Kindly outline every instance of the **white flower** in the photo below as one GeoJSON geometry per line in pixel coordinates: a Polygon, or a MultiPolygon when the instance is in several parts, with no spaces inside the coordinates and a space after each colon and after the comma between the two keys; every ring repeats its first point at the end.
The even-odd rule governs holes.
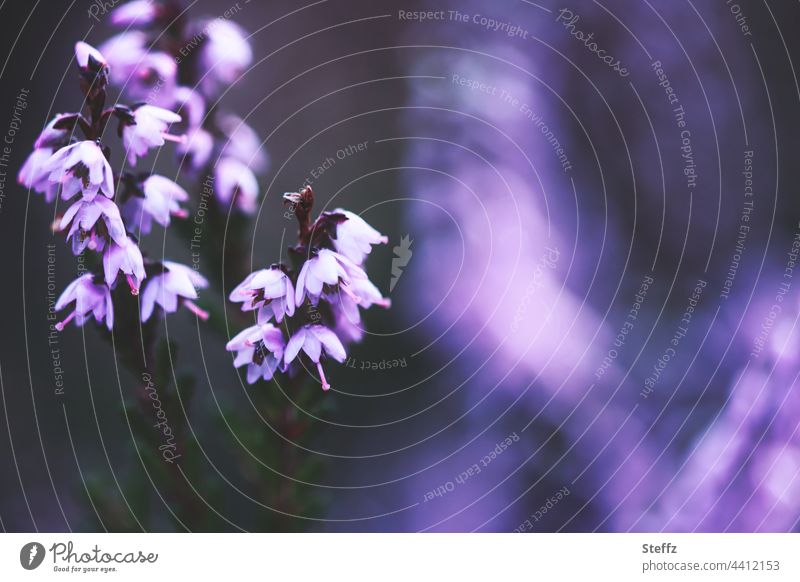
{"type": "Polygon", "coordinates": [[[82,41],[80,41],[75,44],[75,53],[78,64],[81,68],[87,68],[89,64],[90,56],[101,65],[107,65],[107,62],[103,55],[94,47],[82,41]]]}
{"type": "Polygon", "coordinates": [[[258,323],[265,323],[274,317],[279,324],[283,319],[285,314],[291,317],[295,311],[294,295],[295,291],[290,279],[280,268],[275,267],[259,270],[251,274],[231,292],[229,298],[231,302],[242,302],[242,311],[248,311],[258,308],[258,323]]]}
{"type": "Polygon", "coordinates": [[[160,305],[165,312],[169,313],[177,311],[179,297],[182,301],[182,304],[200,318],[204,320],[208,318],[208,313],[199,308],[192,300],[198,297],[196,288],[204,288],[208,286],[208,281],[193,269],[174,262],[164,261],[164,272],[148,278],[141,299],[141,321],[147,321],[153,313],[156,304],[160,305]]]}
{"type": "Polygon", "coordinates": [[[361,300],[352,294],[349,287],[353,279],[366,279],[367,275],[361,268],[342,255],[328,249],[321,249],[317,255],[305,261],[298,276],[295,294],[295,304],[301,306],[307,294],[312,304],[316,305],[322,292],[331,293],[336,286],[349,295],[357,303],[361,300]],[[325,289],[326,284],[330,289],[325,289]]]}
{"type": "Polygon", "coordinates": [[[320,360],[323,354],[328,356],[339,362],[343,362],[346,356],[345,350],[339,338],[330,330],[326,327],[321,325],[305,325],[295,332],[290,339],[285,350],[284,359],[287,366],[291,363],[302,349],[312,362],[316,363],[319,372],[323,390],[329,390],[330,386],[325,377],[320,360]]]}
{"type": "Polygon", "coordinates": [[[361,317],[359,307],[366,309],[374,305],[386,308],[391,307],[391,300],[383,297],[375,285],[367,279],[361,278],[353,278],[349,287],[350,293],[335,293],[324,296],[334,307],[335,322],[334,331],[344,342],[361,341],[363,334],[363,329],[361,325],[361,317]]]}
{"type": "Polygon", "coordinates": [[[338,252],[357,264],[362,264],[367,255],[371,252],[371,245],[388,243],[388,237],[382,235],[359,216],[352,212],[341,209],[337,209],[332,212],[345,215],[348,219],[337,225],[336,237],[333,241],[334,246],[338,252]]]}
{"type": "Polygon", "coordinates": [[[111,14],[111,22],[117,26],[144,26],[153,22],[159,13],[158,5],[151,0],[133,0],[113,10],[111,14]]]}
{"type": "Polygon", "coordinates": [[[201,54],[201,83],[206,93],[214,93],[219,87],[232,84],[252,62],[253,55],[251,47],[245,37],[245,32],[236,24],[228,20],[216,19],[207,22],[204,31],[206,35],[201,54]]]}
{"type": "Polygon", "coordinates": [[[126,149],[128,159],[132,166],[136,163],[137,157],[145,156],[150,148],[163,146],[166,140],[182,142],[185,136],[177,136],[167,133],[168,124],[179,122],[182,118],[172,111],[151,105],[142,105],[133,112],[134,124],[130,125],[126,124],[123,128],[122,133],[123,142],[126,149]]]}
{"type": "Polygon", "coordinates": [[[106,284],[112,288],[120,271],[125,273],[132,295],[138,295],[141,282],[146,278],[142,255],[137,244],[127,236],[123,245],[112,242],[107,246],[103,256],[103,264],[106,284]]]}
{"type": "Polygon", "coordinates": [[[177,145],[176,150],[177,154],[181,157],[181,164],[185,164],[192,171],[197,171],[205,167],[211,156],[214,144],[211,134],[202,128],[198,128],[188,133],[184,142],[177,145]]]}
{"type": "Polygon", "coordinates": [[[262,172],[266,169],[268,160],[260,138],[256,132],[238,116],[231,114],[224,114],[219,116],[218,124],[220,129],[228,138],[220,153],[221,157],[232,157],[245,164],[255,172],[262,172]]]}
{"type": "Polygon", "coordinates": [[[48,148],[52,149],[58,145],[63,145],[68,139],[68,131],[65,129],[57,129],[53,126],[67,118],[77,118],[77,114],[58,114],[49,122],[40,134],[34,145],[35,148],[48,148]]]}
{"type": "Polygon", "coordinates": [[[60,230],[70,227],[67,240],[72,239],[73,254],[79,255],[87,246],[92,250],[101,251],[110,238],[118,244],[124,244],[126,239],[125,229],[116,204],[103,197],[97,197],[92,200],[82,199],[74,203],[65,213],[60,223],[60,230]],[[99,218],[102,218],[102,223],[98,224],[99,218]]]}
{"type": "Polygon", "coordinates": [[[145,197],[133,196],[127,200],[123,209],[126,218],[131,225],[139,226],[142,233],[146,234],[150,232],[153,220],[165,227],[169,225],[171,216],[184,218],[188,215],[186,211],[180,207],[180,203],[188,201],[189,195],[181,186],[165,177],[158,175],[151,175],[142,182],[142,190],[145,197]]]}
{"type": "Polygon", "coordinates": [[[41,148],[33,150],[24,163],[19,171],[17,179],[20,184],[27,188],[35,191],[44,194],[46,202],[50,203],[56,198],[58,191],[58,184],[50,181],[48,172],[45,167],[46,162],[50,159],[53,151],[49,148],[41,148]]]}
{"type": "Polygon", "coordinates": [[[92,141],[81,141],[60,149],[52,155],[44,165],[44,170],[50,172],[49,177],[50,181],[61,184],[63,199],[70,200],[79,190],[85,200],[92,200],[99,192],[111,199],[114,195],[113,171],[98,144],[92,141]]]}
{"type": "Polygon", "coordinates": [[[75,301],[75,309],[62,321],[55,324],[55,328],[60,332],[74,318],[77,326],[82,326],[88,318],[91,313],[97,322],[104,320],[108,329],[112,330],[114,314],[110,291],[107,286],[95,283],[91,274],[85,274],[72,282],[63,292],[56,303],[55,308],[58,312],[71,303],[75,301]]]}
{"type": "Polygon", "coordinates": [[[220,159],[215,168],[217,198],[224,204],[230,204],[233,199],[236,205],[244,212],[250,214],[254,213],[257,208],[257,201],[259,192],[257,179],[253,173],[246,165],[235,159],[229,157],[220,159]]]}
{"type": "Polygon", "coordinates": [[[280,329],[271,324],[261,324],[244,329],[226,344],[226,350],[238,352],[233,362],[235,367],[248,366],[247,375],[247,381],[251,384],[260,378],[270,380],[277,369],[281,366],[285,347],[285,340],[280,329]]]}

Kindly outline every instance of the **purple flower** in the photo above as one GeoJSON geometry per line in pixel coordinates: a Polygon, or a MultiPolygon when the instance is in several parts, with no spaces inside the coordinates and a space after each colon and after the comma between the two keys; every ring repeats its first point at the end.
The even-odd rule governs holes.
{"type": "Polygon", "coordinates": [[[18,182],[25,187],[45,195],[46,202],[50,203],[57,197],[58,189],[58,184],[49,180],[49,173],[45,167],[46,162],[50,159],[53,151],[49,148],[39,148],[32,151],[22,166],[18,174],[18,182]]]}
{"type": "Polygon", "coordinates": [[[187,123],[189,128],[198,128],[201,126],[206,113],[205,101],[198,92],[188,87],[181,86],[176,88],[174,95],[175,105],[178,111],[186,113],[183,116],[187,123]]]}
{"type": "Polygon", "coordinates": [[[231,302],[242,302],[242,311],[248,311],[258,308],[258,323],[266,323],[274,316],[276,322],[280,323],[283,319],[285,314],[291,317],[295,313],[294,288],[290,279],[278,266],[267,269],[262,269],[251,274],[231,292],[229,298],[231,302]]]}
{"type": "Polygon", "coordinates": [[[68,118],[75,118],[77,114],[58,114],[49,122],[40,134],[34,145],[35,148],[53,148],[64,144],[68,139],[68,131],[65,129],[58,129],[54,126],[68,118]]]}
{"type": "Polygon", "coordinates": [[[142,182],[142,190],[145,197],[133,196],[127,200],[123,208],[126,220],[131,224],[139,226],[142,233],[146,234],[150,232],[153,220],[165,227],[169,225],[171,216],[184,218],[188,215],[186,211],[180,207],[180,202],[186,202],[190,197],[183,188],[171,180],[159,175],[151,175],[142,182]]]}
{"type": "Polygon", "coordinates": [[[80,67],[86,69],[90,63],[90,58],[94,59],[99,64],[107,66],[107,62],[103,55],[94,47],[84,42],[80,41],[75,44],[75,53],[77,62],[80,67]]]}
{"type": "Polygon", "coordinates": [[[107,246],[103,255],[103,262],[106,284],[112,288],[120,270],[124,273],[131,290],[131,295],[138,295],[141,282],[146,278],[142,255],[137,244],[127,236],[123,245],[110,242],[107,246]]]}
{"type": "Polygon", "coordinates": [[[164,271],[148,279],[143,291],[141,301],[141,321],[147,321],[153,313],[156,304],[160,305],[165,312],[170,313],[174,312],[178,309],[179,297],[185,307],[186,307],[201,319],[206,320],[209,314],[198,307],[192,300],[198,297],[196,288],[204,288],[208,286],[207,280],[193,269],[175,262],[163,261],[164,271]]]}
{"type": "Polygon", "coordinates": [[[211,156],[214,144],[211,134],[202,128],[198,128],[188,133],[185,140],[176,146],[176,151],[182,158],[182,168],[185,161],[189,170],[195,172],[205,167],[211,156]]]}
{"type": "Polygon", "coordinates": [[[361,300],[351,292],[349,286],[354,279],[367,279],[366,273],[358,266],[342,255],[328,249],[322,249],[313,257],[305,261],[298,276],[295,294],[295,304],[301,306],[307,294],[312,304],[316,305],[323,292],[330,293],[334,291],[336,287],[352,297],[356,304],[361,300]]]}
{"type": "Polygon", "coordinates": [[[262,148],[262,143],[257,133],[238,116],[231,114],[224,114],[219,116],[218,124],[220,129],[228,138],[220,153],[220,157],[231,157],[243,163],[256,172],[261,172],[266,169],[268,160],[266,153],[262,148]]]}
{"type": "Polygon", "coordinates": [[[361,318],[359,307],[366,309],[374,305],[386,308],[391,307],[391,300],[383,297],[375,285],[367,279],[361,278],[353,278],[349,287],[350,293],[336,293],[324,296],[334,307],[335,326],[334,331],[343,342],[359,342],[363,337],[363,330],[361,326],[361,318]]]}
{"type": "Polygon", "coordinates": [[[106,57],[110,70],[111,81],[115,84],[121,86],[131,82],[133,74],[147,54],[147,35],[140,31],[126,31],[112,37],[100,46],[100,50],[106,57]]]}
{"type": "Polygon", "coordinates": [[[111,199],[114,195],[113,173],[111,167],[98,144],[92,141],[82,141],[60,149],[52,155],[44,165],[44,169],[49,172],[49,181],[61,184],[61,194],[63,199],[69,200],[80,190],[84,199],[92,201],[99,191],[105,196],[111,199]]]}
{"type": "Polygon", "coordinates": [[[125,244],[126,238],[125,229],[116,204],[103,197],[97,197],[92,200],[82,199],[73,204],[65,213],[60,223],[60,230],[65,230],[69,225],[67,240],[72,239],[73,254],[79,255],[87,246],[92,250],[101,251],[110,239],[121,245],[125,244]],[[97,222],[101,217],[103,222],[97,222]]]}
{"type": "Polygon", "coordinates": [[[117,26],[122,27],[135,26],[144,26],[153,22],[159,13],[158,6],[151,0],[133,0],[113,10],[110,17],[112,23],[117,26]]]}
{"type": "Polygon", "coordinates": [[[251,384],[259,379],[270,380],[282,362],[285,346],[285,340],[280,329],[271,324],[261,324],[244,329],[226,344],[226,350],[238,352],[233,362],[235,367],[248,366],[247,373],[247,381],[251,384]]]}
{"type": "Polygon", "coordinates": [[[244,163],[229,157],[220,159],[216,166],[215,171],[218,199],[224,204],[230,204],[232,200],[244,212],[250,214],[255,213],[258,194],[258,184],[255,175],[244,163]]]}
{"type": "Polygon", "coordinates": [[[142,105],[133,111],[134,124],[125,124],[122,130],[122,136],[130,165],[135,165],[137,158],[146,155],[150,148],[163,146],[166,140],[180,142],[184,140],[186,136],[177,136],[167,133],[168,124],[179,122],[182,118],[172,111],[151,105],[142,105]]]}
{"type": "Polygon", "coordinates": [[[76,307],[64,320],[55,324],[56,330],[61,331],[74,318],[77,326],[82,326],[91,314],[99,324],[104,319],[108,329],[111,330],[113,326],[113,306],[110,291],[106,285],[95,283],[92,274],[85,274],[72,282],[63,292],[56,303],[55,308],[58,312],[74,301],[76,307]]]}
{"type": "Polygon", "coordinates": [[[337,225],[336,236],[333,242],[334,246],[338,252],[357,264],[362,264],[367,255],[371,252],[371,245],[388,243],[388,237],[382,235],[358,215],[344,209],[335,209],[333,213],[345,215],[348,219],[337,225]]]}
{"type": "Polygon", "coordinates": [[[232,84],[250,64],[253,56],[251,47],[245,37],[245,32],[236,24],[230,21],[221,19],[204,22],[205,41],[203,45],[200,60],[202,69],[200,73],[203,90],[208,94],[214,94],[220,86],[226,86],[232,84]]]}
{"type": "Polygon", "coordinates": [[[302,349],[312,362],[316,363],[319,372],[323,390],[329,390],[330,386],[324,374],[320,360],[323,354],[328,356],[339,362],[343,362],[346,356],[345,350],[340,340],[331,330],[321,325],[305,325],[294,333],[287,344],[284,359],[287,366],[293,361],[302,349]]]}

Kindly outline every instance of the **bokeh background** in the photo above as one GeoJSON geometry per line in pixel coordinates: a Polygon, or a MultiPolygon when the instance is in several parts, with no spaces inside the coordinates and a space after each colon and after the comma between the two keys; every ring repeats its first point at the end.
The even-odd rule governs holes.
{"type": "MultiPolygon", "coordinates": [[[[94,326],[68,329],[58,337],[65,393],[56,394],[47,313],[48,245],[54,244],[59,291],[73,278],[77,264],[65,242],[50,231],[54,209],[15,183],[15,176],[43,125],[55,114],[78,106],[72,47],[79,38],[98,45],[114,32],[104,15],[90,16],[91,2],[5,2],[0,8],[3,35],[1,133],[7,133],[18,92],[29,89],[28,105],[9,147],[0,210],[3,283],[0,287],[0,526],[7,531],[196,530],[437,531],[797,531],[800,518],[800,425],[797,242],[800,237],[798,35],[800,8],[796,2],[576,0],[568,5],[523,0],[410,2],[332,0],[310,3],[242,0],[233,19],[251,34],[255,63],[224,98],[263,138],[271,166],[260,178],[262,204],[256,219],[243,224],[251,244],[236,258],[256,267],[274,262],[296,226],[283,216],[281,194],[296,189],[328,157],[337,161],[312,181],[320,206],[354,209],[391,240],[370,256],[369,273],[394,306],[367,314],[368,337],[350,350],[349,365],[331,367],[332,393],[310,384],[295,394],[270,384],[244,384],[223,344],[242,326],[219,312],[231,334],[213,333],[184,312],[169,317],[159,328],[179,349],[169,364],[176,382],[174,418],[187,427],[184,473],[147,459],[147,426],[130,421],[136,376],[119,361],[115,347],[136,337],[103,338],[94,326]],[[390,292],[393,247],[410,238],[412,257],[390,292]],[[626,69],[622,76],[593,53],[574,33],[581,30],[626,69]],[[662,68],[678,101],[670,104],[658,70],[662,68]],[[339,159],[336,152],[361,142],[367,147],[339,159]],[[438,11],[426,22],[407,16],[414,11],[438,11]]],[[[151,251],[190,262],[190,248],[177,234],[153,236],[151,251]]],[[[231,8],[229,1],[197,0],[191,13],[213,17],[231,8]]],[[[237,281],[222,275],[208,292],[219,305],[237,281]]],[[[153,163],[168,170],[175,161],[166,154],[153,163]]]]}

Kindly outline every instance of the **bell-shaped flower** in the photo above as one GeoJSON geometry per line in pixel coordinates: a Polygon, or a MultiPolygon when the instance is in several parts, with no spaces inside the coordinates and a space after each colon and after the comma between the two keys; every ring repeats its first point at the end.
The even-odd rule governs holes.
{"type": "Polygon", "coordinates": [[[141,296],[141,321],[147,321],[151,316],[157,303],[167,313],[175,312],[179,306],[179,301],[188,309],[204,321],[209,315],[192,301],[198,297],[196,288],[204,288],[208,286],[208,281],[192,268],[173,262],[163,261],[164,271],[148,278],[141,296]]]}
{"type": "Polygon", "coordinates": [[[69,140],[71,132],[66,129],[54,127],[70,119],[77,120],[77,114],[58,114],[47,124],[38,137],[34,145],[35,148],[50,148],[51,150],[65,145],[69,140]]]}
{"type": "Polygon", "coordinates": [[[60,223],[60,231],[70,227],[66,240],[71,240],[74,254],[79,255],[87,247],[95,251],[102,251],[106,244],[112,240],[120,245],[125,243],[127,236],[118,208],[113,202],[103,197],[97,197],[92,200],[81,199],[73,204],[65,213],[60,223]]]}
{"type": "Polygon", "coordinates": [[[205,38],[199,59],[201,68],[200,72],[201,86],[206,94],[213,94],[221,87],[232,84],[247,68],[251,64],[253,57],[252,50],[243,29],[233,22],[223,19],[217,19],[199,24],[204,25],[205,38]]]}
{"type": "Polygon", "coordinates": [[[257,201],[259,192],[257,179],[251,170],[243,163],[233,158],[227,157],[219,160],[215,168],[216,188],[217,196],[221,203],[228,205],[233,201],[244,213],[253,214],[257,208],[257,201]]]}
{"type": "Polygon", "coordinates": [[[349,287],[354,279],[367,279],[366,273],[357,265],[342,255],[329,249],[321,249],[317,254],[304,262],[297,279],[297,285],[295,291],[295,304],[301,306],[307,295],[313,305],[317,304],[320,296],[324,293],[329,294],[339,290],[351,296],[356,303],[361,300],[352,294],[349,287]]]}
{"type": "Polygon", "coordinates": [[[49,180],[49,173],[45,166],[52,154],[52,150],[48,148],[39,148],[32,151],[20,169],[17,177],[18,183],[29,189],[44,194],[46,202],[50,203],[56,198],[58,191],[58,184],[49,180]]]}
{"type": "Polygon", "coordinates": [[[334,293],[325,296],[326,300],[332,305],[335,319],[334,331],[343,342],[357,342],[361,340],[364,332],[361,322],[360,308],[366,309],[374,305],[389,309],[392,300],[383,297],[375,285],[366,278],[353,278],[348,288],[349,293],[344,293],[337,289],[334,293]]]}
{"type": "Polygon", "coordinates": [[[112,83],[119,86],[124,86],[128,89],[127,84],[133,81],[133,73],[141,63],[147,53],[148,39],[144,32],[136,30],[129,30],[113,36],[100,46],[100,50],[106,58],[110,68],[110,78],[112,83]]]}
{"type": "Polygon", "coordinates": [[[169,226],[171,217],[185,218],[189,215],[179,204],[189,199],[189,195],[181,186],[165,177],[158,175],[151,175],[142,182],[141,189],[144,196],[131,196],[125,203],[123,207],[123,213],[127,222],[133,227],[140,227],[142,234],[150,233],[153,220],[165,227],[169,226]]]}
{"type": "Polygon", "coordinates": [[[133,0],[113,10],[110,16],[111,21],[115,26],[124,27],[134,26],[143,27],[152,23],[159,15],[160,6],[152,0],[133,0]]]}
{"type": "Polygon", "coordinates": [[[321,363],[321,359],[324,354],[342,363],[346,357],[345,349],[338,337],[329,329],[325,326],[313,324],[303,326],[294,333],[287,344],[284,356],[284,360],[287,366],[295,359],[301,350],[306,353],[309,359],[316,364],[319,372],[323,390],[329,390],[330,386],[325,376],[321,363]]]}
{"type": "Polygon", "coordinates": [[[151,105],[141,105],[133,111],[134,124],[123,123],[122,136],[128,159],[131,165],[135,165],[137,158],[146,155],[150,148],[163,146],[167,140],[178,142],[184,141],[185,136],[178,136],[167,133],[169,124],[179,122],[182,118],[172,111],[151,105]]]}
{"type": "Polygon", "coordinates": [[[340,208],[332,211],[337,214],[342,214],[348,218],[336,226],[336,237],[333,241],[334,247],[338,252],[357,264],[362,264],[367,255],[371,252],[372,245],[388,243],[388,237],[382,235],[359,216],[352,212],[340,208]]]}
{"type": "Polygon", "coordinates": [[[181,86],[176,88],[174,94],[175,106],[178,111],[183,114],[182,117],[187,124],[189,128],[198,128],[202,125],[206,112],[206,108],[205,101],[200,93],[188,87],[181,86]]]}
{"type": "Polygon", "coordinates": [[[88,68],[90,64],[90,59],[93,59],[98,65],[107,66],[107,62],[103,54],[95,48],[87,43],[80,41],[75,44],[75,54],[78,65],[84,69],[88,68]]]}
{"type": "Polygon", "coordinates": [[[267,168],[268,158],[260,138],[254,129],[237,116],[232,114],[223,114],[219,116],[218,123],[220,129],[228,138],[220,153],[220,157],[231,157],[245,164],[255,172],[262,172],[267,168]]]}
{"type": "Polygon", "coordinates": [[[229,298],[232,302],[242,303],[242,311],[258,309],[258,323],[266,323],[274,317],[276,322],[280,323],[285,315],[292,316],[295,311],[295,292],[290,278],[278,266],[253,272],[232,291],[229,298]]]}
{"type": "Polygon", "coordinates": [[[285,341],[282,331],[271,324],[260,324],[245,329],[228,342],[226,346],[227,351],[236,351],[236,356],[234,360],[234,367],[239,367],[247,365],[247,382],[251,384],[259,379],[270,380],[273,376],[276,370],[283,366],[283,358],[285,346],[285,341]]]}
{"type": "Polygon", "coordinates": [[[113,328],[114,313],[110,290],[106,285],[99,281],[95,281],[93,275],[87,273],[73,281],[64,291],[56,302],[55,308],[58,312],[74,302],[74,308],[65,319],[55,324],[57,330],[62,331],[67,324],[74,319],[77,326],[82,326],[89,318],[91,314],[98,323],[104,320],[109,331],[113,328]]]}
{"type": "Polygon", "coordinates": [[[113,241],[108,244],[103,254],[103,264],[106,284],[112,288],[121,270],[126,277],[132,295],[138,295],[141,284],[146,276],[141,252],[137,244],[127,236],[123,245],[113,241]]]}
{"type": "Polygon", "coordinates": [[[204,168],[210,159],[214,145],[213,139],[210,133],[200,127],[189,131],[185,140],[176,146],[176,151],[181,161],[181,167],[190,170],[190,172],[196,172],[204,168]]]}
{"type": "Polygon", "coordinates": [[[44,169],[49,172],[49,180],[61,185],[61,194],[63,199],[70,200],[76,193],[81,192],[84,199],[91,200],[99,193],[111,199],[114,195],[113,172],[99,145],[95,142],[86,140],[64,147],[55,152],[44,165],[44,169]]]}

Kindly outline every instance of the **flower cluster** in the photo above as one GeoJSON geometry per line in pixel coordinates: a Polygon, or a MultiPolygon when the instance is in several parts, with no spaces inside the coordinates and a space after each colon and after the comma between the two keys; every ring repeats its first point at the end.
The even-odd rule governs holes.
{"type": "MultiPolygon", "coordinates": [[[[129,100],[148,103],[147,121],[136,119],[140,132],[129,136],[126,141],[131,165],[153,144],[149,123],[172,123],[175,118],[154,116],[148,113],[158,107],[176,110],[182,117],[185,136],[176,148],[181,168],[188,176],[196,176],[203,172],[214,172],[216,200],[250,215],[256,211],[259,191],[256,175],[266,169],[268,160],[258,134],[239,117],[219,106],[220,92],[236,81],[250,66],[253,56],[245,31],[225,16],[212,19],[190,19],[178,0],[133,0],[111,12],[111,22],[124,30],[99,46],[111,66],[110,82],[119,88],[129,100]]],[[[173,139],[168,135],[159,134],[158,140],[173,139]]],[[[161,207],[161,216],[168,215],[168,209],[161,207]]]]}
{"type": "Polygon", "coordinates": [[[183,137],[168,133],[169,126],[182,120],[175,112],[153,105],[105,107],[110,69],[108,61],[100,51],[81,41],[74,47],[84,99],[84,112],[58,114],[44,129],[18,175],[19,183],[44,195],[47,202],[53,202],[59,197],[70,204],[56,225],[57,229],[65,232],[74,254],[79,255],[88,250],[97,253],[96,273],[86,273],[69,284],[56,303],[56,309],[60,311],[72,305],[73,309],[56,327],[61,331],[71,320],[80,326],[92,316],[112,330],[114,319],[112,292],[122,276],[134,296],[143,288],[141,320],[148,320],[156,302],[167,312],[175,311],[179,304],[184,304],[203,319],[208,315],[191,302],[197,297],[196,289],[207,285],[204,278],[187,267],[175,263],[148,261],[142,254],[136,236],[136,227],[141,226],[140,232],[148,233],[152,219],[167,227],[171,216],[186,216],[179,204],[189,197],[178,184],[162,176],[148,174],[136,176],[126,172],[115,175],[110,163],[110,149],[104,142],[108,122],[116,119],[128,162],[134,166],[136,160],[169,140],[182,141],[183,137]]]}
{"type": "Polygon", "coordinates": [[[236,353],[234,363],[235,367],[247,366],[247,379],[250,384],[261,378],[268,381],[278,371],[294,375],[308,362],[317,367],[323,391],[330,388],[321,363],[326,357],[343,363],[346,357],[345,344],[362,339],[360,309],[377,305],[388,308],[391,304],[370,281],[362,266],[373,246],[388,240],[356,214],[340,209],[323,213],[313,222],[310,217],[315,195],[309,186],[299,192],[284,194],[284,201],[291,205],[300,225],[298,245],[289,248],[293,268],[280,264],[253,272],[233,290],[229,297],[232,302],[241,303],[242,311],[255,311],[256,324],[241,331],[227,345],[228,350],[236,353]]]}

